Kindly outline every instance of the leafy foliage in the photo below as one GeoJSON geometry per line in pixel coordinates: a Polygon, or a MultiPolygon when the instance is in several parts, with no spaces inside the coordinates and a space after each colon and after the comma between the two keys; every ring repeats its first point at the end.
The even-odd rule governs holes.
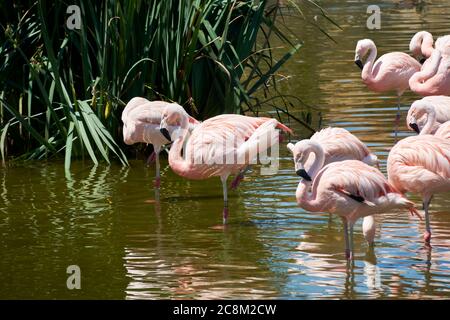
{"type": "MultiPolygon", "coordinates": [[[[82,25],[80,30],[69,30],[66,25],[68,4],[61,1],[37,0],[0,3],[0,29],[0,152],[4,161],[9,153],[23,159],[41,159],[65,154],[65,167],[70,168],[71,158],[88,156],[96,163],[102,158],[109,163],[111,154],[127,165],[127,159],[122,149],[120,115],[127,101],[136,95],[154,99],[176,101],[184,106],[190,114],[201,119],[224,113],[258,113],[263,104],[259,98],[262,90],[265,97],[271,86],[276,89],[276,71],[301,48],[301,43],[292,43],[275,24],[281,3],[262,0],[191,0],[187,1],[169,0],[134,0],[71,1],[80,8],[82,25]],[[273,35],[277,37],[289,48],[281,58],[275,61],[269,41],[273,35]]],[[[287,105],[276,110],[289,114],[287,105]]]]}

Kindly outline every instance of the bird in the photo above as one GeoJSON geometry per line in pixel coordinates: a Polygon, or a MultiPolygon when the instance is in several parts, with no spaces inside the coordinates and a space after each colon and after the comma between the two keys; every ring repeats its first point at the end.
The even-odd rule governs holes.
{"type": "Polygon", "coordinates": [[[423,236],[425,244],[429,245],[431,238],[431,232],[429,212],[429,206],[432,198],[435,193],[447,192],[450,191],[450,140],[431,135],[420,135],[416,136],[411,136],[401,140],[393,147],[389,153],[387,161],[388,182],[401,192],[413,192],[421,195],[423,202],[423,207],[425,214],[425,226],[426,230],[423,236]]]}
{"type": "Polygon", "coordinates": [[[375,43],[369,39],[358,40],[355,51],[355,63],[362,71],[361,76],[364,84],[371,90],[377,92],[396,91],[398,99],[398,107],[396,119],[397,125],[400,118],[400,98],[404,91],[409,90],[409,79],[417,72],[421,70],[421,64],[416,60],[407,54],[402,52],[391,52],[383,55],[375,61],[377,54],[377,49],[375,43]],[[368,55],[364,63],[361,60],[368,55]]]}
{"type": "MultiPolygon", "coordinates": [[[[287,148],[292,152],[295,166],[299,157],[305,157],[303,153],[310,149],[308,144],[312,142],[318,143],[324,155],[324,166],[332,162],[347,160],[359,160],[369,165],[376,165],[378,168],[378,159],[376,155],[370,152],[367,146],[354,135],[344,128],[334,127],[328,127],[316,132],[309,140],[305,139],[298,142],[296,144],[288,143],[287,148]]],[[[363,233],[366,240],[371,247],[374,243],[375,227],[373,217],[369,216],[363,218],[363,233]]],[[[309,171],[315,158],[306,154],[304,168],[309,171]]],[[[295,170],[299,169],[296,166],[295,170]]]]}
{"type": "Polygon", "coordinates": [[[411,53],[422,65],[430,57],[434,49],[433,45],[434,41],[432,34],[426,31],[418,31],[412,38],[410,42],[409,47],[411,53]]]}
{"type": "MultiPolygon", "coordinates": [[[[160,169],[159,154],[162,147],[170,142],[163,136],[159,130],[162,112],[170,106],[178,105],[188,120],[190,130],[201,122],[188,115],[184,109],[176,103],[172,103],[163,101],[150,101],[141,97],[134,97],[128,102],[123,111],[121,117],[123,124],[123,137],[124,141],[128,146],[139,142],[152,144],[154,148],[154,152],[150,155],[149,160],[153,158],[156,163],[156,168],[155,187],[160,188],[160,169]]],[[[176,129],[175,123],[170,123],[167,129],[171,132],[176,129]]]]}
{"type": "MultiPolygon", "coordinates": [[[[360,218],[383,213],[395,209],[408,209],[413,215],[419,215],[413,203],[391,185],[380,171],[376,168],[357,160],[347,160],[330,163],[323,167],[324,159],[323,150],[318,143],[312,142],[305,154],[312,153],[316,156],[310,171],[306,171],[302,164],[307,160],[300,156],[297,163],[297,173],[301,178],[296,191],[297,204],[302,208],[311,212],[327,212],[339,215],[342,219],[344,225],[345,255],[348,260],[353,260],[353,225],[360,218]]],[[[369,226],[369,230],[374,230],[373,226],[369,226]]]]}
{"type": "Polygon", "coordinates": [[[442,124],[450,120],[450,97],[444,96],[428,96],[416,101],[412,103],[407,115],[406,120],[407,127],[419,134],[434,134],[440,126],[442,124]]]}
{"type": "Polygon", "coordinates": [[[450,121],[447,121],[439,126],[438,130],[436,131],[434,135],[441,138],[448,139],[450,140],[450,121]]]}
{"type": "Polygon", "coordinates": [[[227,224],[228,214],[228,201],[227,180],[230,175],[238,173],[254,161],[256,155],[266,151],[278,141],[279,137],[277,128],[292,134],[291,129],[274,119],[262,117],[255,117],[233,114],[225,114],[213,117],[204,121],[193,129],[189,137],[185,133],[188,119],[183,111],[179,107],[172,105],[163,112],[160,128],[160,132],[169,140],[173,141],[169,154],[169,165],[176,174],[187,179],[202,180],[212,177],[220,177],[222,183],[224,203],[223,214],[223,224],[227,224]],[[180,124],[178,129],[171,133],[166,129],[169,122],[176,122],[180,124]]]}
{"type": "Polygon", "coordinates": [[[412,91],[422,96],[445,95],[450,95],[450,36],[446,36],[437,39],[435,46],[435,50],[433,50],[431,56],[424,64],[420,71],[414,74],[409,80],[409,86],[412,91]]]}

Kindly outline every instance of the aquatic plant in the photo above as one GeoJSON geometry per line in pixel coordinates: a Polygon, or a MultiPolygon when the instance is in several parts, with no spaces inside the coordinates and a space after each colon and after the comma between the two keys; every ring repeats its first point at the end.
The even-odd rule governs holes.
{"type": "MultiPolygon", "coordinates": [[[[179,102],[194,117],[204,119],[222,113],[258,113],[265,106],[273,106],[277,112],[289,116],[292,102],[277,91],[278,69],[301,48],[301,42],[290,36],[289,31],[278,18],[284,5],[279,1],[251,0],[222,0],[158,1],[154,0],[118,1],[72,1],[80,10],[80,29],[68,27],[67,21],[74,13],[66,12],[68,5],[61,1],[37,0],[4,2],[0,4],[0,139],[0,150],[3,161],[10,155],[20,159],[39,159],[57,157],[64,153],[66,169],[70,167],[71,159],[89,156],[95,164],[102,158],[109,163],[112,154],[124,164],[128,162],[122,144],[120,114],[130,97],[138,96],[179,102]],[[274,36],[282,42],[284,53],[275,59],[275,50],[269,43],[274,36]],[[274,104],[274,99],[279,99],[280,103],[274,104]]],[[[305,5],[311,6],[324,16],[325,12],[312,1],[301,1],[305,5]]],[[[296,4],[291,7],[302,13],[301,8],[296,4]]],[[[308,125],[304,119],[293,118],[308,125]]]]}

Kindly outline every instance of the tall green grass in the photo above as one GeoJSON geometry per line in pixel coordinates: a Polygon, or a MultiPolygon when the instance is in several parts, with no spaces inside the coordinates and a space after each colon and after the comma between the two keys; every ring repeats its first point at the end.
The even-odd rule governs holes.
{"type": "MultiPolygon", "coordinates": [[[[113,0],[91,1],[75,0],[68,3],[61,1],[38,0],[34,1],[14,1],[0,4],[0,141],[0,150],[3,161],[11,156],[21,159],[42,159],[64,155],[66,168],[70,167],[71,159],[89,157],[95,164],[101,159],[109,163],[112,155],[127,165],[122,143],[120,115],[127,101],[135,96],[174,101],[183,105],[190,114],[202,120],[222,113],[258,112],[263,106],[258,95],[276,90],[276,73],[281,66],[300,49],[302,43],[293,41],[279,27],[278,17],[281,4],[277,1],[251,0],[163,0],[113,0]],[[74,4],[81,8],[82,30],[69,30],[66,25],[67,6],[74,4]],[[285,54],[274,60],[270,41],[275,36],[285,44],[285,54]]],[[[290,113],[286,106],[276,106],[278,112],[290,113]]],[[[309,5],[316,6],[313,1],[304,1],[309,5]]]]}

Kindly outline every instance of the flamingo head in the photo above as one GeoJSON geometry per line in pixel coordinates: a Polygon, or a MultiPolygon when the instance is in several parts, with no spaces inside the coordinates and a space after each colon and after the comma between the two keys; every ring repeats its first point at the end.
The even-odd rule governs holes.
{"type": "Polygon", "coordinates": [[[411,106],[408,112],[406,119],[406,123],[409,128],[414,131],[418,134],[420,134],[422,128],[428,120],[430,114],[434,113],[434,107],[425,100],[421,99],[422,100],[415,101],[411,106]]]}
{"type": "Polygon", "coordinates": [[[292,153],[294,158],[295,170],[296,174],[309,182],[313,181],[311,177],[305,169],[304,165],[308,159],[310,152],[311,154],[311,149],[309,143],[307,143],[311,140],[303,140],[296,143],[295,145],[291,143],[288,144],[287,147],[292,153]]]}
{"type": "Polygon", "coordinates": [[[189,117],[187,113],[184,108],[176,103],[172,103],[167,106],[164,110],[161,115],[160,128],[160,133],[170,142],[175,140],[185,131],[189,130],[189,117]],[[169,132],[169,127],[172,129],[169,132]]]}
{"type": "Polygon", "coordinates": [[[363,69],[364,65],[363,61],[362,60],[366,57],[369,52],[375,48],[376,48],[374,43],[372,40],[368,39],[358,40],[355,51],[355,57],[354,61],[357,66],[361,69],[363,69]]]}

